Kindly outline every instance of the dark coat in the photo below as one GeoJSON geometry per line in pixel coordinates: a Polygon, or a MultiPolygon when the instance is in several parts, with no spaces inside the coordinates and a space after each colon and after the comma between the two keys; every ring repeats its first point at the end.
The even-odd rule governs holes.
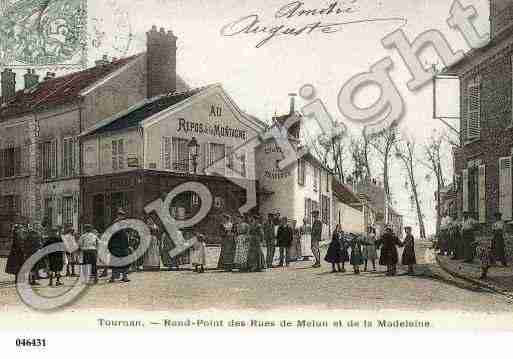
{"type": "Polygon", "coordinates": [[[277,243],[279,247],[283,247],[287,248],[290,247],[293,241],[293,232],[291,227],[282,225],[278,228],[277,237],[277,243]]]}
{"type": "MultiPolygon", "coordinates": [[[[49,270],[53,272],[62,272],[64,265],[64,252],[60,251],[51,253],[47,256],[48,260],[49,270]]],[[[47,247],[51,245],[59,243],[63,243],[61,236],[51,236],[46,239],[44,247],[47,247]]]]}
{"type": "Polygon", "coordinates": [[[235,245],[235,232],[236,226],[234,225],[232,226],[232,230],[228,231],[226,230],[224,225],[220,225],[220,234],[222,239],[222,243],[221,252],[218,263],[218,269],[230,269],[233,264],[234,260],[236,246],[235,245]]]}
{"type": "Polygon", "coordinates": [[[404,250],[402,256],[402,261],[401,261],[403,265],[411,265],[416,264],[416,257],[414,245],[414,237],[411,235],[407,235],[404,242],[404,250]]]}
{"type": "Polygon", "coordinates": [[[113,234],[108,244],[108,248],[111,254],[117,257],[121,258],[130,255],[130,246],[128,232],[125,230],[121,230],[113,234]]]}
{"type": "Polygon", "coordinates": [[[24,255],[22,238],[14,232],[13,240],[10,252],[7,261],[5,272],[9,274],[17,275],[19,272],[25,261],[25,257],[24,255]]]}
{"type": "MultiPolygon", "coordinates": [[[[38,232],[34,230],[30,230],[27,235],[27,238],[24,244],[23,249],[25,260],[26,261],[43,247],[42,239],[42,235],[38,232]]],[[[37,271],[41,269],[46,268],[47,264],[46,258],[44,258],[39,261],[36,264],[32,269],[32,271],[37,271]]]]}
{"type": "Polygon", "coordinates": [[[389,233],[384,233],[381,237],[376,243],[378,248],[381,247],[379,265],[396,265],[398,262],[398,255],[397,246],[403,246],[399,239],[393,234],[389,233]]]}
{"type": "Polygon", "coordinates": [[[495,229],[493,232],[493,237],[491,245],[492,261],[492,262],[499,261],[505,261],[506,259],[505,246],[504,235],[504,231],[501,229],[495,229]]]}
{"type": "Polygon", "coordinates": [[[347,243],[345,239],[339,234],[333,233],[331,242],[330,242],[327,253],[325,257],[325,261],[333,264],[338,263],[346,262],[349,258],[347,250],[347,243]]]}

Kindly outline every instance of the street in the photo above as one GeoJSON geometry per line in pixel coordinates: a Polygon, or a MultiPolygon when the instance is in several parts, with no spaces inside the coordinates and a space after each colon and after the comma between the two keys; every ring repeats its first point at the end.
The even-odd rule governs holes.
{"type": "MultiPolygon", "coordinates": [[[[268,310],[281,308],[294,309],[298,308],[321,310],[327,309],[378,310],[390,309],[423,311],[436,310],[449,310],[497,313],[511,311],[511,306],[504,297],[488,292],[465,289],[433,278],[433,272],[437,270],[436,264],[425,263],[424,254],[427,244],[417,245],[418,268],[415,276],[404,275],[405,269],[399,266],[399,275],[395,277],[385,277],[383,267],[378,267],[378,273],[366,272],[358,276],[354,275],[350,266],[346,264],[347,273],[331,273],[331,267],[324,262],[322,268],[313,269],[310,262],[293,263],[289,268],[277,268],[259,273],[226,273],[212,270],[200,275],[189,270],[131,273],[131,283],[110,284],[103,278],[98,285],[90,287],[81,298],[72,304],[72,309],[157,310],[247,309],[268,310]]],[[[18,297],[11,277],[0,276],[0,309],[6,311],[23,306],[18,297]]],[[[52,295],[69,289],[72,280],[65,279],[65,286],[58,289],[48,288],[46,279],[40,282],[44,285],[36,289],[44,295],[52,295]]],[[[6,259],[1,259],[0,264],[3,271],[6,259]]],[[[216,257],[209,258],[210,264],[215,263],[216,257]]]]}

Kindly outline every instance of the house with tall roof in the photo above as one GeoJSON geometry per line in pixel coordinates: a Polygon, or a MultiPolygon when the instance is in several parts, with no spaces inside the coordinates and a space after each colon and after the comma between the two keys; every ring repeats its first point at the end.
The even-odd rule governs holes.
{"type": "Polygon", "coordinates": [[[171,31],[159,30],[154,26],[147,34],[147,52],[121,59],[108,59],[104,57],[96,62],[94,67],[60,76],[48,71],[42,80],[33,68],[23,75],[23,86],[17,86],[17,73],[8,67],[1,72],[0,137],[0,216],[0,250],[5,247],[9,229],[13,221],[46,221],[51,225],[71,225],[77,230],[80,222],[79,211],[81,206],[80,179],[82,174],[81,149],[78,140],[79,134],[104,119],[148,98],[176,91],[186,91],[188,87],[176,72],[177,39],[171,31]]]}
{"type": "Polygon", "coordinates": [[[208,207],[206,217],[185,227],[204,233],[210,243],[218,242],[217,231],[222,213],[238,214],[248,201],[253,188],[255,196],[247,209],[257,211],[255,153],[259,143],[259,136],[266,128],[266,124],[242,112],[220,84],[211,85],[182,92],[173,92],[142,101],[100,122],[83,132],[80,136],[83,156],[82,208],[83,220],[103,231],[116,216],[116,211],[121,207],[130,217],[143,218],[146,214],[144,208],[152,202],[161,198],[169,207],[171,216],[181,221],[190,221],[209,201],[196,192],[185,189],[167,202],[165,200],[170,192],[191,182],[203,184],[208,190],[212,205],[208,207]]]}

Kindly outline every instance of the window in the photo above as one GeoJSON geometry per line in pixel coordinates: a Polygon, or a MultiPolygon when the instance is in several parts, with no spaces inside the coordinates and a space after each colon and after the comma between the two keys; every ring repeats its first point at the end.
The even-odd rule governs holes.
{"type": "Polygon", "coordinates": [[[57,143],[56,139],[51,141],[47,141],[40,144],[40,167],[41,177],[44,179],[48,179],[57,177],[57,143]]]}
{"type": "Polygon", "coordinates": [[[63,159],[62,164],[62,176],[69,177],[74,175],[74,142],[72,137],[63,139],[62,147],[63,151],[62,158],[63,159]]]}
{"type": "Polygon", "coordinates": [[[480,83],[479,78],[474,78],[476,79],[471,80],[468,86],[468,100],[467,129],[467,139],[470,140],[475,139],[480,137],[480,83]]]}
{"type": "Polygon", "coordinates": [[[225,158],[225,146],[224,144],[210,143],[210,154],[209,158],[210,160],[209,166],[215,164],[225,158]]]}
{"type": "Polygon", "coordinates": [[[307,222],[307,224],[311,225],[312,223],[312,203],[311,199],[307,198],[305,198],[305,209],[304,218],[306,218],[307,222]]]}
{"type": "Polygon", "coordinates": [[[162,169],[172,170],[172,159],[171,155],[172,149],[172,142],[170,137],[162,137],[161,148],[162,169]]]}
{"type": "Polygon", "coordinates": [[[298,184],[301,185],[305,185],[306,168],[306,164],[304,160],[299,159],[298,162],[298,184]]]}
{"type": "Polygon", "coordinates": [[[188,141],[187,139],[172,137],[172,151],[173,159],[172,168],[174,171],[185,172],[189,172],[189,156],[188,141]]]}
{"type": "Polygon", "coordinates": [[[17,195],[5,195],[7,196],[0,197],[1,202],[0,207],[1,205],[1,213],[3,213],[9,215],[20,214],[20,197],[17,195]]]}
{"type": "Polygon", "coordinates": [[[17,176],[21,174],[21,148],[19,147],[14,148],[9,148],[0,150],[0,178],[5,178],[10,177],[17,176]]]}
{"type": "Polygon", "coordinates": [[[235,172],[242,177],[246,177],[246,154],[242,153],[239,155],[234,151],[232,146],[226,146],[226,167],[230,169],[235,172]]]}
{"type": "Polygon", "coordinates": [[[329,197],[323,195],[322,197],[321,195],[321,204],[322,208],[321,213],[321,219],[323,223],[329,225],[330,221],[330,201],[329,197]]]}
{"type": "MultiPolygon", "coordinates": [[[[499,159],[499,210],[502,214],[503,220],[512,220],[512,203],[513,199],[512,192],[512,161],[511,157],[504,157],[499,159]]],[[[464,205],[465,203],[465,192],[464,194],[464,205]]]]}
{"type": "Polygon", "coordinates": [[[318,168],[314,166],[313,183],[313,187],[314,191],[317,191],[318,189],[318,184],[319,170],[318,168]]]}
{"type": "Polygon", "coordinates": [[[62,197],[62,222],[63,226],[69,225],[73,225],[74,202],[74,198],[72,196],[62,197]]]}
{"type": "Polygon", "coordinates": [[[123,138],[118,140],[112,140],[112,169],[115,170],[122,170],[124,167],[124,159],[125,155],[124,148],[124,142],[123,138]]]}

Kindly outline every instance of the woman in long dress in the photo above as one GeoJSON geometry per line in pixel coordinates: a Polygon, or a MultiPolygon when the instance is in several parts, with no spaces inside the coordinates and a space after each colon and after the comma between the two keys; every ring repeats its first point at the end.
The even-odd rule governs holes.
{"type": "Polygon", "coordinates": [[[11,274],[15,276],[15,282],[17,282],[19,272],[25,261],[25,257],[23,249],[25,239],[27,234],[25,228],[21,225],[17,224],[13,226],[12,233],[12,237],[13,239],[11,249],[8,257],[6,266],[5,271],[7,274],[11,274]]]}
{"type": "Polygon", "coordinates": [[[205,241],[206,239],[204,235],[198,233],[197,240],[193,246],[191,260],[194,267],[194,271],[198,273],[204,273],[206,264],[206,246],[205,241]]]}
{"type": "Polygon", "coordinates": [[[373,272],[377,271],[376,270],[377,251],[376,246],[376,233],[375,229],[371,226],[369,226],[365,240],[366,242],[363,247],[364,271],[368,271],[368,262],[371,261],[373,268],[373,272]]]}
{"type": "Polygon", "coordinates": [[[340,272],[345,272],[344,264],[348,260],[347,249],[347,243],[342,233],[340,225],[338,223],[332,235],[332,239],[329,245],[327,253],[325,257],[325,261],[332,264],[332,272],[336,272],[337,270],[340,272]]]}
{"type": "Polygon", "coordinates": [[[417,264],[416,259],[414,244],[414,238],[412,234],[412,228],[408,226],[405,229],[406,234],[404,242],[404,248],[402,256],[402,265],[408,266],[408,274],[414,274],[414,265],[417,264]]]}
{"type": "Polygon", "coordinates": [[[165,230],[161,235],[160,248],[160,255],[162,262],[164,266],[174,270],[179,270],[181,265],[190,264],[190,250],[188,250],[178,256],[172,258],[168,253],[174,248],[174,244],[169,237],[169,236],[165,230]]]}
{"type": "Polygon", "coordinates": [[[403,245],[397,237],[392,231],[391,227],[386,227],[385,232],[381,237],[376,243],[377,247],[381,247],[380,257],[379,262],[380,265],[387,266],[387,276],[392,276],[396,274],[396,268],[398,261],[398,255],[397,246],[402,247],[403,245]]]}
{"type": "Polygon", "coordinates": [[[222,244],[221,251],[217,267],[218,269],[228,271],[228,272],[232,271],[234,261],[235,249],[236,223],[233,223],[230,215],[224,213],[223,217],[223,221],[220,226],[220,232],[222,240],[222,244]]]}
{"type": "Polygon", "coordinates": [[[241,271],[248,271],[248,256],[250,245],[249,229],[249,225],[247,221],[247,216],[245,216],[238,225],[237,230],[236,247],[234,261],[234,266],[241,271]]]}
{"type": "Polygon", "coordinates": [[[356,235],[352,235],[352,237],[349,243],[350,249],[351,247],[350,263],[353,267],[354,273],[358,275],[359,273],[360,275],[360,265],[364,264],[363,263],[363,258],[362,247],[364,243],[360,237],[356,235]]]}
{"type": "Polygon", "coordinates": [[[262,226],[258,222],[258,218],[252,217],[250,221],[249,228],[250,247],[248,253],[248,267],[249,271],[255,272],[262,271],[265,267],[265,258],[262,250],[263,234],[263,230],[262,226]]]}
{"type": "Polygon", "coordinates": [[[150,243],[148,248],[144,256],[143,266],[143,270],[148,271],[156,271],[160,270],[161,259],[160,256],[159,230],[159,228],[151,218],[148,218],[147,223],[150,230],[150,243]]]}

